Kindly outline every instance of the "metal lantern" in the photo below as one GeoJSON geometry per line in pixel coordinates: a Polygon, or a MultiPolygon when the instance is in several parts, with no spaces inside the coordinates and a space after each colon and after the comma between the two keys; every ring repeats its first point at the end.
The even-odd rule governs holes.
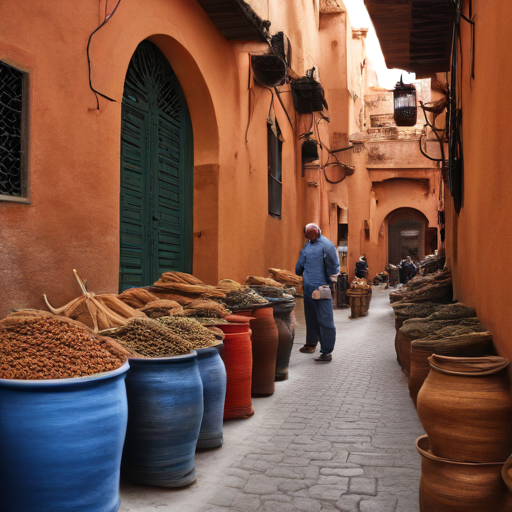
{"type": "Polygon", "coordinates": [[[401,77],[399,83],[398,81],[393,91],[394,105],[394,119],[397,126],[414,126],[417,122],[417,112],[416,89],[414,85],[410,84],[404,84],[401,77]]]}

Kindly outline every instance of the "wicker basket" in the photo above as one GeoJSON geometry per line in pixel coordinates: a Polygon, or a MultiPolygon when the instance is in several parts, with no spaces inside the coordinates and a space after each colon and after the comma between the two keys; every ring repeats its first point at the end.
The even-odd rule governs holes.
{"type": "Polygon", "coordinates": [[[350,318],[354,318],[362,316],[367,316],[368,314],[372,291],[371,289],[365,290],[350,289],[346,292],[350,300],[351,314],[350,318]]]}

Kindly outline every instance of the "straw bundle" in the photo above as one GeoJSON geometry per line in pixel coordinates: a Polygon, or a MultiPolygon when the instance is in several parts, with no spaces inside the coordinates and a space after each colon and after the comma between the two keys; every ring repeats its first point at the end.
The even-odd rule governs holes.
{"type": "Polygon", "coordinates": [[[88,292],[84,282],[75,269],[73,271],[82,291],[83,295],[73,300],[60,308],[53,308],[49,303],[46,295],[43,295],[47,306],[53,314],[62,316],[77,320],[87,326],[93,329],[96,334],[100,330],[121,326],[126,324],[130,318],[137,317],[147,317],[144,313],[132,308],[112,294],[96,295],[92,292],[88,292]]]}

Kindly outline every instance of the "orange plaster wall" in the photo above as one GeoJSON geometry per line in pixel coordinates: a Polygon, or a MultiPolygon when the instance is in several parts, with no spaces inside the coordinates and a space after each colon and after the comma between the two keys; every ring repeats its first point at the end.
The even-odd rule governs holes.
{"type": "MultiPolygon", "coordinates": [[[[302,228],[312,215],[307,209],[307,178],[300,177],[295,136],[278,101],[274,101],[275,112],[283,134],[283,215],[280,221],[267,214],[267,173],[266,126],[271,92],[253,84],[252,115],[247,144],[245,138],[248,119],[248,51],[265,51],[265,43],[228,43],[195,1],[153,0],[142,3],[122,3],[112,19],[95,35],[91,46],[92,78],[95,88],[117,101],[113,102],[100,98],[100,110],[89,87],[85,49],[89,35],[101,23],[104,4],[56,4],[49,2],[5,0],[0,6],[0,59],[29,71],[29,157],[31,205],[0,201],[0,288],[0,315],[15,307],[43,307],[42,293],[57,307],[79,294],[71,269],[76,268],[88,281],[89,289],[98,293],[117,292],[119,256],[119,173],[121,104],[125,73],[131,57],[139,42],[148,38],[161,48],[181,81],[191,114],[194,133],[195,188],[194,193],[194,268],[197,275],[209,283],[225,277],[242,280],[249,274],[265,275],[269,266],[293,269],[303,241],[302,228]]],[[[293,68],[300,74],[320,61],[320,75],[333,108],[329,113],[336,133],[346,133],[345,106],[336,96],[340,89],[337,79],[346,71],[346,63],[338,45],[331,45],[332,53],[323,54],[320,40],[345,41],[345,20],[341,14],[326,19],[321,34],[317,2],[303,6],[275,1],[270,4],[269,15],[273,21],[272,32],[284,29],[292,41],[294,55],[293,68]]],[[[336,231],[327,225],[332,219],[330,203],[347,204],[347,184],[327,186],[322,181],[316,201],[322,226],[332,237],[336,231]]],[[[281,95],[295,128],[299,124],[293,113],[291,93],[281,95]]]]}
{"type": "MultiPolygon", "coordinates": [[[[509,169],[512,158],[512,147],[510,143],[510,123],[512,107],[507,94],[507,87],[512,81],[512,67],[510,63],[509,50],[512,45],[512,33],[509,28],[512,18],[512,3],[490,0],[484,3],[476,2],[475,51],[475,78],[471,79],[469,73],[470,32],[467,24],[462,21],[463,75],[463,95],[462,99],[463,119],[464,160],[465,165],[463,206],[458,219],[451,208],[451,200],[447,200],[447,256],[455,275],[455,297],[477,310],[477,314],[493,334],[495,344],[500,354],[512,359],[512,316],[509,311],[512,300],[512,287],[507,273],[512,250],[512,231],[509,226],[512,213],[512,174],[509,169]]],[[[464,13],[468,15],[468,2],[464,1],[464,13]]]]}

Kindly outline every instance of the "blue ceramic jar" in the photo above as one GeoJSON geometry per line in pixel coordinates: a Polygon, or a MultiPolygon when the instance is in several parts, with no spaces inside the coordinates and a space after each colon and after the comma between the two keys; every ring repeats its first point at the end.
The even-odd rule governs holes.
{"type": "Polygon", "coordinates": [[[199,369],[203,386],[203,399],[204,411],[197,445],[197,449],[207,449],[220,447],[223,442],[223,424],[224,406],[226,391],[226,372],[224,364],[219,354],[222,344],[215,346],[201,349],[197,349],[199,369]]]}
{"type": "Polygon", "coordinates": [[[0,379],[0,512],[116,512],[120,507],[119,490],[119,478],[121,457],[126,430],[128,412],[124,380],[129,366],[127,362],[116,370],[91,376],[67,379],[30,381],[0,379]]]}
{"type": "Polygon", "coordinates": [[[196,352],[192,350],[191,354],[164,358],[130,359],[131,370],[126,380],[129,410],[128,426],[122,462],[123,476],[133,483],[162,487],[179,487],[187,485],[195,481],[194,456],[203,414],[203,388],[199,370],[196,352]]]}

